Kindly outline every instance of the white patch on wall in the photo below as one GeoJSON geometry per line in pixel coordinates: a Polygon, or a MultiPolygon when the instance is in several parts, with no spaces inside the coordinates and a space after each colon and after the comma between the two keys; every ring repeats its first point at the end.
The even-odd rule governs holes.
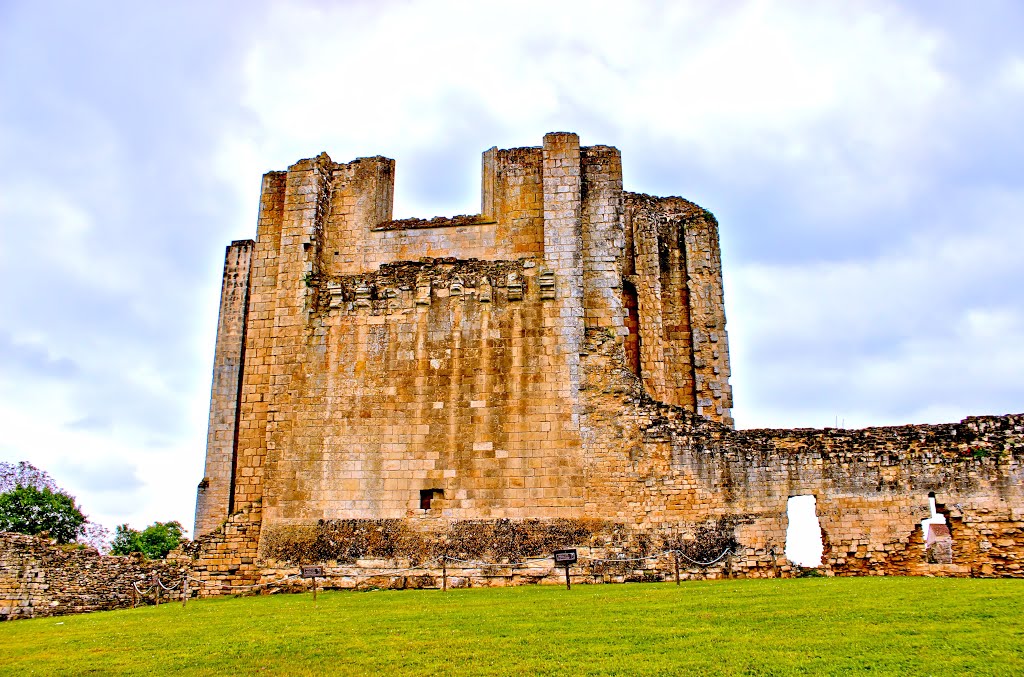
{"type": "Polygon", "coordinates": [[[819,567],[822,562],[823,548],[822,533],[816,510],[816,498],[812,495],[803,495],[789,497],[787,508],[788,524],[787,530],[785,554],[790,561],[798,565],[806,567],[819,567]]]}
{"type": "Polygon", "coordinates": [[[944,515],[937,512],[936,500],[935,497],[934,492],[929,494],[929,499],[930,517],[921,521],[921,525],[924,538],[927,538],[928,534],[928,524],[946,524],[946,519],[944,515]]]}

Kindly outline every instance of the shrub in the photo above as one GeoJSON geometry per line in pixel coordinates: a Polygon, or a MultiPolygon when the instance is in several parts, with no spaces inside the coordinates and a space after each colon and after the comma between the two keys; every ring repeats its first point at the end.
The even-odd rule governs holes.
{"type": "Polygon", "coordinates": [[[140,532],[124,524],[117,526],[110,554],[119,555],[129,555],[135,553],[140,553],[150,559],[161,559],[166,557],[168,553],[178,547],[183,540],[184,529],[178,521],[156,522],[140,532]]]}
{"type": "Polygon", "coordinates": [[[54,490],[48,487],[39,488],[29,485],[16,485],[13,489],[0,495],[0,531],[10,531],[32,535],[46,533],[61,543],[71,543],[79,536],[84,533],[85,517],[76,505],[73,498],[64,492],[54,490]]]}

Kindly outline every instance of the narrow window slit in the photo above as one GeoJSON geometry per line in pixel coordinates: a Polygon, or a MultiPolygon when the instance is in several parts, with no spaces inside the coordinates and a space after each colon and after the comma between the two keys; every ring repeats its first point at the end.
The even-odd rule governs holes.
{"type": "Polygon", "coordinates": [[[628,332],[624,340],[624,346],[626,366],[637,378],[641,377],[640,341],[639,326],[638,299],[636,287],[628,281],[623,281],[623,304],[626,311],[626,327],[628,332]]]}

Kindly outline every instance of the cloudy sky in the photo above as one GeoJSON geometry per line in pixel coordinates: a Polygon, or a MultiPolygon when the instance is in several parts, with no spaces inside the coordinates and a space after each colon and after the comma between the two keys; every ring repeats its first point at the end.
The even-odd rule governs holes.
{"type": "Polygon", "coordinates": [[[177,518],[191,528],[196,484],[201,477],[223,249],[230,240],[254,237],[260,175],[325,150],[338,162],[380,153],[397,159],[396,218],[478,212],[480,151],[490,147],[538,146],[545,131],[576,130],[585,144],[612,144],[622,149],[627,189],[686,196],[720,218],[737,419],[739,427],[862,425],[955,421],[970,414],[1024,412],[1024,40],[1024,4],[1007,2],[536,2],[20,2],[0,0],[0,461],[30,460],[72,492],[90,516],[109,527],[177,518]]]}

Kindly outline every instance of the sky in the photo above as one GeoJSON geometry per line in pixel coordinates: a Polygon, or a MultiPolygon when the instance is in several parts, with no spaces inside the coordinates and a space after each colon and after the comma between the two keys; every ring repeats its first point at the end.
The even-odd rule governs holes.
{"type": "Polygon", "coordinates": [[[196,484],[202,479],[213,353],[224,248],[232,239],[254,238],[260,176],[326,150],[336,162],[380,154],[397,159],[395,218],[478,213],[481,151],[539,144],[545,131],[576,131],[584,144],[615,145],[622,151],[626,189],[661,195],[683,195],[716,213],[720,226],[737,427],[844,427],[957,421],[968,415],[1024,412],[1024,40],[1024,4],[1010,0],[900,2],[453,2],[20,2],[0,2],[0,461],[26,460],[50,472],[93,520],[109,527],[175,519],[192,528],[196,484]]]}

